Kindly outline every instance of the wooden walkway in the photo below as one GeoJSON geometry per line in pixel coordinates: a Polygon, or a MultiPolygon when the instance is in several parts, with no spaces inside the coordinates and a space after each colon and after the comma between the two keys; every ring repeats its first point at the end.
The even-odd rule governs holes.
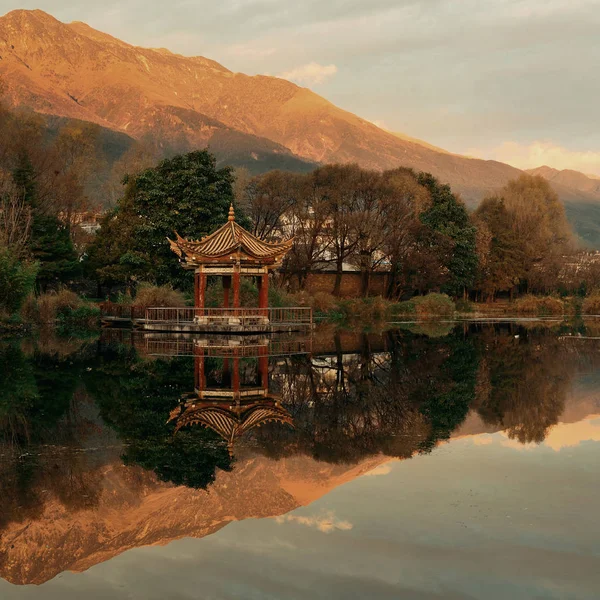
{"type": "Polygon", "coordinates": [[[151,332],[178,333],[266,333],[307,331],[313,329],[313,316],[311,307],[257,308],[163,308],[130,306],[111,303],[105,303],[101,305],[103,327],[130,325],[139,330],[151,332]]]}

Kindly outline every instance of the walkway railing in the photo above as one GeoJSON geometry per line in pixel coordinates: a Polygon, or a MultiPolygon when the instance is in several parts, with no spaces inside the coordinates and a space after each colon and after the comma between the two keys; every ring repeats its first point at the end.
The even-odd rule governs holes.
{"type": "Polygon", "coordinates": [[[312,309],[308,307],[283,307],[279,308],[149,308],[145,309],[145,319],[147,323],[170,323],[174,324],[213,323],[248,325],[267,322],[271,324],[303,324],[308,325],[312,324],[312,309]]]}
{"type": "Polygon", "coordinates": [[[99,304],[102,316],[117,319],[141,319],[145,317],[147,307],[143,306],[133,306],[129,304],[122,304],[108,301],[99,304]]]}

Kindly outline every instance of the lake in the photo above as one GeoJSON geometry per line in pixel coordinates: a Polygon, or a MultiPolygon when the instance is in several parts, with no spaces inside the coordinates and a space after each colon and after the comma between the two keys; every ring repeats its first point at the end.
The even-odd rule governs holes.
{"type": "Polygon", "coordinates": [[[0,599],[17,599],[333,599],[594,599],[600,596],[600,321],[523,320],[510,322],[406,323],[384,332],[358,333],[320,325],[310,336],[181,337],[105,330],[99,338],[55,338],[0,340],[0,599]]]}

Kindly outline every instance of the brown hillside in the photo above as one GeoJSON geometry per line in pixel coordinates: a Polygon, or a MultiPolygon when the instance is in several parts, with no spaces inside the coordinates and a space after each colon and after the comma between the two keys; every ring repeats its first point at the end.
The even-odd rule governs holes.
{"type": "Polygon", "coordinates": [[[543,177],[554,184],[566,187],[574,190],[578,190],[587,194],[597,195],[596,201],[600,201],[600,180],[577,171],[568,169],[562,170],[555,169],[547,166],[543,166],[533,169],[527,170],[528,174],[539,175],[543,177]]]}
{"type": "Polygon", "coordinates": [[[13,105],[24,105],[44,113],[89,120],[139,138],[149,133],[173,142],[185,142],[192,147],[205,146],[217,130],[224,127],[270,140],[313,162],[357,162],[365,167],[388,168],[403,165],[432,172],[474,201],[518,174],[518,170],[502,163],[472,159],[442,152],[411,139],[403,139],[335,106],[311,91],[284,80],[265,76],[251,77],[230,71],[214,61],[201,57],[184,57],[162,49],[147,49],[135,47],[78,22],[65,25],[44,12],[19,10],[0,17],[0,73],[7,88],[7,96],[13,105]]]}

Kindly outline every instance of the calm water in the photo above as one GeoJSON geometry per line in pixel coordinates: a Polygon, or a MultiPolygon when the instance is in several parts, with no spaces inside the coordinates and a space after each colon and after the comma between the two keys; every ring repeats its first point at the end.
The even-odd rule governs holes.
{"type": "Polygon", "coordinates": [[[100,339],[47,339],[0,342],[0,599],[90,599],[389,599],[596,599],[600,590],[600,323],[406,324],[403,329],[370,335],[320,329],[310,338],[185,338],[132,336],[129,332],[109,331],[100,339]]]}

